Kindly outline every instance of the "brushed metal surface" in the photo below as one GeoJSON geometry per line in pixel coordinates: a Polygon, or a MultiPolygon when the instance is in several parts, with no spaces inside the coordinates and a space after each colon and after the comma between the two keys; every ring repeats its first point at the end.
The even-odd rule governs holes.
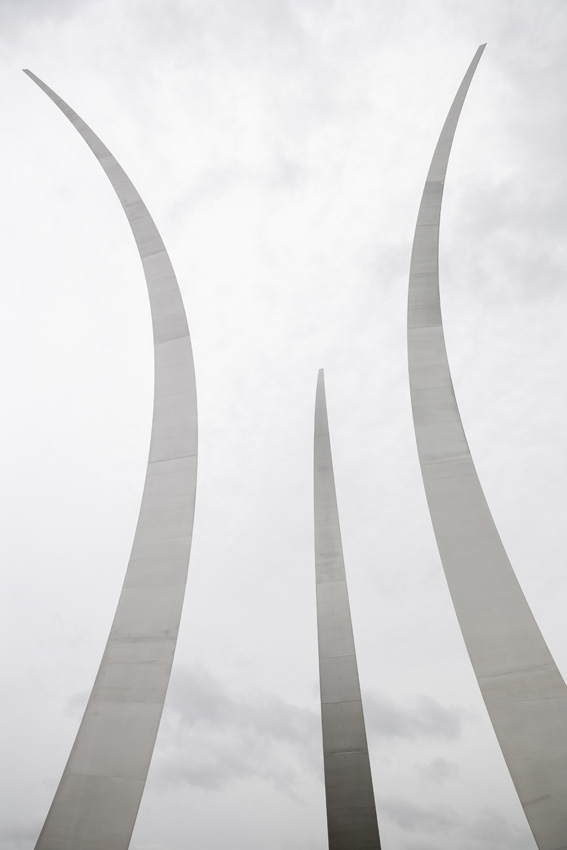
{"type": "Polygon", "coordinates": [[[125,211],[141,257],[150,300],[154,337],[155,367],[154,405],[150,452],[139,518],[125,580],[101,664],[76,739],[36,846],[37,850],[128,850],[147,776],[170,676],[185,590],[194,516],[197,463],[197,409],[193,359],[186,317],[176,278],[159,233],[142,199],[115,158],[81,118],[31,71],[25,71],[68,117],[91,149],[105,171],[125,211]]]}
{"type": "Polygon", "coordinates": [[[466,646],[492,723],[515,786],[539,850],[565,850],[567,846],[567,690],[521,590],[495,526],[472,460],[453,391],[444,338],[439,296],[438,255],[440,209],[448,160],[459,115],[475,70],[485,46],[478,49],[453,102],[434,153],[420,206],[411,261],[408,313],[408,346],[410,387],[418,452],[429,508],[443,566],[466,646]]]}
{"type": "Polygon", "coordinates": [[[380,843],[361,696],[344,563],[335,487],[327,414],[323,370],[319,371],[317,386],[315,416],[314,461],[315,549],[318,638],[325,781],[329,850],[378,850],[380,843]]]}

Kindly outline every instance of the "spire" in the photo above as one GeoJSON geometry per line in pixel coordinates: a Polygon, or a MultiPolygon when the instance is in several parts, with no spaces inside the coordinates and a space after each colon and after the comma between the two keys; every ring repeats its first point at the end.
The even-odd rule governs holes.
{"type": "Polygon", "coordinates": [[[175,649],[185,589],[193,526],[197,463],[197,413],[194,368],[187,321],[177,281],[161,237],[143,201],[116,159],[82,119],[57,95],[31,72],[25,71],[69,119],[92,150],[107,175],[123,207],[136,240],[144,270],[152,314],[155,362],[154,407],[149,458],[138,523],[125,579],[103,658],[75,741],[35,850],[128,850],[148,772],[164,704],[175,649]]]}
{"type": "Polygon", "coordinates": [[[319,370],[317,386],[315,416],[314,461],[315,552],[317,615],[324,765],[329,850],[379,850],[380,843],[353,634],[338,514],[327,414],[323,370],[319,370]]]}
{"type": "Polygon", "coordinates": [[[484,47],[479,48],[460,86],[441,133],[428,174],[419,211],[411,260],[408,314],[408,345],[411,398],[419,458],[431,517],[443,566],[465,643],[497,738],[539,850],[566,850],[567,839],[567,689],[532,614],[509,561],[491,515],[473,463],[454,394],[444,338],[439,295],[438,251],[442,194],[451,146],[463,102],[484,47]]]}

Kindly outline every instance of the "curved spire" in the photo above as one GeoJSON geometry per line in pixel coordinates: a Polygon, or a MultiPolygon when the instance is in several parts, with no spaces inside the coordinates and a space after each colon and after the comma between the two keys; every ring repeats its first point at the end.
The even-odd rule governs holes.
{"type": "Polygon", "coordinates": [[[193,527],[197,464],[197,408],[193,359],[186,317],[177,281],[161,237],[143,201],[116,159],[83,120],[57,95],[30,71],[26,72],[70,120],[102,165],[125,211],[141,257],[150,300],[153,328],[155,367],[154,405],[150,450],[139,518],[123,588],[96,680],[64,772],[36,846],[36,850],[128,850],[148,772],[169,681],[184,596],[193,527]]]}
{"type": "Polygon", "coordinates": [[[339,522],[327,414],[323,370],[319,370],[317,386],[315,416],[314,461],[315,552],[318,638],[325,781],[329,850],[381,850],[353,634],[339,522]]]}
{"type": "Polygon", "coordinates": [[[408,344],[410,387],[417,446],[428,504],[443,566],[465,643],[497,738],[539,850],[567,850],[567,688],[544,641],[508,559],[489,510],[470,453],[453,390],[444,338],[439,296],[438,255],[440,209],[448,160],[459,115],[475,70],[485,46],[479,48],[461,84],[444,125],[430,166],[419,211],[411,261],[408,314],[408,344]]]}

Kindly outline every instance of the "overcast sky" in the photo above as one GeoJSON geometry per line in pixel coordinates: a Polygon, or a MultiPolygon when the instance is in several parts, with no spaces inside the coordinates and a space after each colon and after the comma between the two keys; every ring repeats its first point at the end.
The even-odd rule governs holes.
{"type": "Polygon", "coordinates": [[[454,94],[479,44],[488,42],[463,111],[449,166],[441,231],[441,290],[449,356],[463,421],[479,474],[511,561],[560,669],[567,674],[566,382],[567,250],[567,5],[562,1],[433,0],[0,0],[2,148],[0,363],[2,414],[0,654],[3,722],[0,726],[0,850],[32,850],[67,758],[108,634],[133,539],[148,452],[152,397],[151,322],[141,266],[126,219],[102,170],[72,126],[20,69],[29,67],[77,110],[117,157],[142,195],[166,243],[182,289],[194,348],[199,406],[200,458],[194,541],[182,627],[162,724],[131,850],[323,850],[327,846],[318,688],[313,549],[312,446],[316,371],[324,366],[340,515],[380,829],[384,850],[535,850],[533,841],[486,714],[451,605],[426,508],[411,420],[405,330],[409,259],[418,205],[433,149],[454,94]]]}

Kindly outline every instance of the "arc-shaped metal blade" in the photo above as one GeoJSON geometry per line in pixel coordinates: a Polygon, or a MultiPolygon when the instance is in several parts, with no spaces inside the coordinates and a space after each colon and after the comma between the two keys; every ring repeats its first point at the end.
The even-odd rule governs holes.
{"type": "Polygon", "coordinates": [[[315,418],[314,461],[315,549],[317,617],[325,781],[329,850],[379,850],[380,842],[354,642],[337,505],[325,395],[324,374],[320,369],[317,384],[315,418]]]}
{"type": "Polygon", "coordinates": [[[567,850],[567,688],[541,634],[511,566],[494,523],[473,464],[453,390],[443,332],[439,293],[438,256],[440,210],[448,160],[459,115],[475,70],[485,46],[479,48],[461,84],[444,125],[429,169],[418,216],[411,261],[408,315],[409,373],[413,414],[419,457],[428,504],[442,562],[462,633],[493,726],[539,850],[567,850]]]}
{"type": "Polygon", "coordinates": [[[150,764],[171,671],[185,589],[194,518],[197,463],[197,408],[193,358],[186,316],[175,274],[159,233],[143,201],[116,159],[83,120],[57,95],[31,72],[25,71],[68,118],[92,150],[107,175],[125,211],[141,256],[150,300],[153,327],[155,366],[154,405],[150,451],[140,513],[129,564],[109,637],[89,701],[64,772],[36,846],[37,850],[128,850],[150,764]]]}

